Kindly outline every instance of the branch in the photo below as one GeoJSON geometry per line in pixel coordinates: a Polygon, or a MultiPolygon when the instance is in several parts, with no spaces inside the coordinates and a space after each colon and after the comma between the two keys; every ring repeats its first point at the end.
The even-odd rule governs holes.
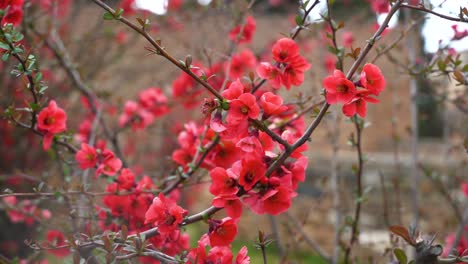
{"type": "MultiPolygon", "coordinates": [[[[161,45],[159,41],[154,40],[146,31],[122,16],[123,17],[116,17],[115,19],[120,21],[141,35],[149,41],[152,46],[156,49],[157,54],[162,56],[168,60],[173,64],[193,78],[197,82],[207,89],[211,93],[221,101],[223,101],[222,95],[217,91],[207,82],[202,80],[187,67],[169,54],[161,45]]],[[[108,12],[112,14],[116,14],[116,11],[101,0],[91,0],[108,12]]]]}
{"type": "Polygon", "coordinates": [[[434,15],[442,18],[448,20],[452,21],[468,23],[468,19],[463,17],[454,17],[442,14],[426,8],[422,5],[418,6],[407,4],[401,4],[402,9],[403,8],[406,8],[416,10],[434,15]]]}
{"type": "Polygon", "coordinates": [[[301,235],[307,244],[322,258],[327,262],[330,262],[330,259],[325,252],[320,246],[320,245],[311,238],[308,235],[302,227],[302,224],[292,215],[288,212],[286,212],[286,215],[292,223],[291,223],[297,230],[301,235]]]}

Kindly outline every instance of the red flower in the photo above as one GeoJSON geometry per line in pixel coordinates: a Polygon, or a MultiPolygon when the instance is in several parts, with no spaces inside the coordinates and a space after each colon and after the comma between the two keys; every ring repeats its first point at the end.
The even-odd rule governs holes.
{"type": "Polygon", "coordinates": [[[380,101],[370,96],[370,92],[365,90],[360,90],[353,99],[342,107],[342,110],[345,115],[349,117],[353,116],[357,114],[364,118],[366,115],[367,108],[366,105],[367,102],[372,103],[377,103],[380,101]]]}
{"type": "Polygon", "coordinates": [[[271,86],[276,89],[280,88],[282,84],[281,74],[280,69],[276,67],[267,62],[262,62],[256,69],[258,76],[264,79],[268,80],[271,86]]]}
{"type": "MultiPolygon", "coordinates": [[[[127,217],[130,212],[131,207],[132,203],[131,196],[129,195],[108,195],[104,196],[103,201],[104,205],[105,205],[111,209],[111,212],[113,216],[123,216],[127,217]]],[[[106,192],[112,193],[116,193],[120,190],[117,183],[110,183],[106,188],[106,192]]]]}
{"type": "Polygon", "coordinates": [[[97,153],[94,147],[91,146],[85,143],[81,143],[81,149],[76,153],[75,158],[78,163],[79,163],[79,167],[82,169],[92,168],[96,166],[97,160],[97,153]]]}
{"type": "Polygon", "coordinates": [[[176,230],[182,221],[187,212],[186,210],[179,206],[173,201],[169,199],[166,199],[164,195],[161,192],[158,197],[154,198],[153,202],[148,210],[145,215],[145,224],[150,223],[153,225],[158,227],[158,232],[164,235],[172,232],[176,230]]]}
{"type": "Polygon", "coordinates": [[[44,150],[48,150],[51,146],[54,135],[58,133],[62,132],[66,130],[66,124],[67,116],[64,110],[57,106],[56,102],[53,100],[51,100],[48,106],[41,111],[38,116],[37,121],[37,127],[44,135],[43,146],[44,150]]]}
{"type": "Polygon", "coordinates": [[[260,141],[259,140],[256,136],[249,136],[241,139],[237,142],[236,147],[243,151],[246,154],[251,158],[260,158],[263,156],[264,152],[263,148],[260,141]]]}
{"type": "Polygon", "coordinates": [[[333,73],[333,72],[336,68],[336,57],[329,54],[326,54],[324,60],[324,64],[325,68],[329,74],[333,73]]]}
{"type": "Polygon", "coordinates": [[[239,173],[239,184],[247,191],[251,190],[256,183],[265,177],[266,167],[264,163],[255,159],[244,159],[239,163],[241,164],[237,163],[237,166],[241,166],[234,169],[235,164],[232,169],[239,173]]]}
{"type": "Polygon", "coordinates": [[[361,73],[360,81],[362,86],[367,89],[373,94],[377,96],[385,89],[386,83],[386,82],[380,69],[375,65],[368,63],[366,64],[365,64],[361,73]]]}
{"type": "Polygon", "coordinates": [[[128,190],[135,186],[135,177],[133,173],[130,169],[126,168],[124,170],[123,168],[117,179],[118,184],[120,188],[128,190]]]}
{"type": "Polygon", "coordinates": [[[23,17],[23,13],[22,6],[14,5],[12,5],[8,10],[8,11],[4,17],[2,19],[0,24],[2,25],[10,23],[14,25],[15,26],[19,25],[21,22],[23,17]]]}
{"type": "Polygon", "coordinates": [[[158,88],[153,87],[144,90],[139,93],[139,102],[141,106],[149,112],[150,112],[156,117],[162,116],[163,115],[169,111],[168,107],[167,106],[167,98],[161,90],[162,89],[158,88]]]}
{"type": "Polygon", "coordinates": [[[253,17],[252,16],[248,16],[246,20],[246,21],[245,25],[239,25],[232,29],[229,34],[229,39],[233,41],[237,41],[237,39],[239,43],[247,43],[251,41],[255,32],[256,28],[256,23],[253,17]],[[242,29],[242,34],[238,39],[238,36],[241,31],[242,29]]]}
{"type": "Polygon", "coordinates": [[[283,101],[282,97],[274,94],[270,92],[266,92],[261,96],[260,101],[260,105],[261,105],[263,109],[265,114],[270,115],[275,115],[283,113],[288,108],[285,106],[283,106],[283,101]]]}
{"type": "Polygon", "coordinates": [[[122,0],[122,2],[120,4],[120,9],[121,7],[124,11],[126,15],[130,15],[134,13],[136,9],[135,10],[135,5],[134,0],[122,0]]]}
{"type": "Polygon", "coordinates": [[[323,81],[323,85],[326,91],[326,99],[327,103],[331,104],[342,103],[348,103],[352,99],[353,99],[356,93],[356,88],[354,84],[350,80],[346,79],[345,75],[339,70],[335,70],[332,76],[326,77],[323,81]]]}
{"type": "MultiPolygon", "coordinates": [[[[65,237],[62,232],[61,232],[57,230],[49,230],[46,235],[46,238],[48,242],[52,244],[52,246],[58,247],[62,247],[68,245],[65,241],[65,237]]],[[[70,251],[68,248],[64,247],[65,248],[49,249],[48,252],[58,257],[65,257],[69,255],[70,251]]]]}
{"type": "Polygon", "coordinates": [[[372,3],[371,4],[373,11],[380,14],[381,13],[388,13],[390,8],[389,1],[387,0],[368,0],[372,3]]]}
{"type": "Polygon", "coordinates": [[[227,216],[228,216],[234,219],[239,219],[242,214],[242,203],[237,195],[226,195],[228,196],[222,195],[224,196],[218,196],[213,199],[212,204],[215,207],[220,208],[224,208],[226,212],[227,216]]]}
{"type": "Polygon", "coordinates": [[[250,257],[247,255],[248,251],[246,246],[243,246],[239,251],[235,261],[235,264],[250,264],[250,257]]]}
{"type": "Polygon", "coordinates": [[[240,95],[238,99],[232,100],[229,105],[229,109],[227,118],[227,122],[234,125],[242,122],[243,121],[247,121],[248,118],[255,119],[259,116],[260,110],[259,106],[257,105],[255,96],[249,93],[245,93],[240,95]]]}
{"type": "Polygon", "coordinates": [[[280,186],[276,188],[269,190],[261,199],[263,203],[263,208],[266,213],[273,215],[277,215],[286,211],[290,208],[292,199],[292,198],[297,194],[287,187],[280,186]]]}
{"type": "Polygon", "coordinates": [[[349,48],[350,47],[351,47],[354,41],[354,37],[352,32],[351,32],[348,31],[343,33],[343,44],[344,46],[349,48]]]}
{"type": "Polygon", "coordinates": [[[229,217],[227,217],[221,220],[209,220],[209,231],[208,235],[209,237],[211,247],[224,246],[229,246],[237,235],[237,226],[234,220],[229,217]]]}
{"type": "Polygon", "coordinates": [[[237,80],[231,83],[227,89],[222,92],[222,96],[226,99],[228,100],[232,100],[236,99],[241,95],[244,93],[244,87],[238,78],[237,80]]]}
{"type": "Polygon", "coordinates": [[[110,176],[114,175],[119,171],[122,166],[122,161],[116,157],[115,158],[115,154],[112,151],[108,150],[104,150],[102,155],[103,159],[102,163],[99,165],[96,171],[96,176],[103,174],[110,176]]]}
{"type": "Polygon", "coordinates": [[[153,114],[152,114],[145,109],[140,106],[134,101],[126,101],[124,108],[124,112],[119,118],[119,126],[122,127],[129,125],[131,125],[133,130],[135,131],[139,129],[143,129],[149,125],[153,122],[154,118],[153,114]]]}
{"type": "Polygon", "coordinates": [[[467,196],[468,198],[468,182],[464,182],[466,183],[462,183],[462,190],[466,198],[467,196]]]}
{"type": "MultiPolygon", "coordinates": [[[[238,54],[233,56],[231,62],[230,68],[229,75],[232,79],[240,78],[244,75],[250,70],[254,68],[257,62],[255,55],[248,49],[244,50],[238,54]]],[[[229,64],[227,62],[225,66],[227,68],[229,64]]]]}
{"type": "Polygon", "coordinates": [[[296,58],[298,56],[300,56],[299,52],[299,48],[296,42],[293,40],[289,38],[282,38],[275,43],[272,48],[273,58],[276,61],[280,63],[288,63],[292,60],[296,58]]]}
{"type": "Polygon", "coordinates": [[[300,56],[296,56],[296,57],[290,59],[289,63],[284,67],[283,73],[281,77],[282,81],[282,82],[289,91],[290,86],[292,85],[297,86],[301,85],[304,80],[304,72],[310,68],[311,66],[304,58],[300,56]]]}
{"type": "Polygon", "coordinates": [[[221,195],[235,195],[238,191],[237,182],[237,178],[235,174],[220,167],[217,167],[210,171],[210,176],[212,180],[209,190],[214,196],[221,195]]]}

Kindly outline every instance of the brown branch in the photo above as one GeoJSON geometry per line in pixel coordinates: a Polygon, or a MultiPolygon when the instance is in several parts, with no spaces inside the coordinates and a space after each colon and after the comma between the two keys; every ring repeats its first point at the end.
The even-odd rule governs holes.
{"type": "Polygon", "coordinates": [[[402,4],[401,6],[402,8],[406,8],[416,10],[434,15],[442,18],[448,20],[452,21],[468,23],[468,19],[467,18],[459,17],[454,17],[442,14],[426,8],[423,6],[422,5],[418,6],[407,4],[402,4]]]}
{"type": "Polygon", "coordinates": [[[320,246],[317,242],[316,242],[307,234],[303,228],[303,226],[296,217],[294,217],[291,213],[287,212],[286,211],[286,216],[287,216],[291,223],[297,230],[301,235],[306,243],[322,258],[327,262],[330,262],[330,259],[325,252],[320,246]]]}
{"type": "MultiPolygon", "coordinates": [[[[166,51],[164,47],[162,47],[159,41],[157,41],[143,29],[122,16],[120,17],[116,17],[115,19],[120,21],[141,35],[150,42],[151,45],[156,49],[156,53],[162,56],[168,60],[173,64],[193,78],[197,82],[207,89],[211,93],[221,101],[224,99],[220,93],[215,89],[207,82],[202,80],[185,65],[173,57],[166,51]]],[[[91,0],[95,3],[111,14],[115,14],[117,12],[101,0],[91,0]]]]}
{"type": "MultiPolygon", "coordinates": [[[[219,135],[217,135],[208,147],[204,150],[202,156],[197,160],[196,154],[195,156],[192,162],[192,163],[196,161],[197,162],[192,168],[191,167],[187,173],[183,173],[179,176],[178,180],[168,187],[161,192],[165,195],[167,195],[168,194],[178,187],[179,185],[180,184],[184,182],[192,176],[200,167],[205,159],[208,155],[216,146],[219,143],[220,139],[219,135]]],[[[199,150],[198,149],[197,154],[201,151],[199,150]]]]}

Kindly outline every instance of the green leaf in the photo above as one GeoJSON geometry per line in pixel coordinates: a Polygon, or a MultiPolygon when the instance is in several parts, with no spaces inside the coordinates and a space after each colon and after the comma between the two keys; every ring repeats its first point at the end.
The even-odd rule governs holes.
{"type": "Polygon", "coordinates": [[[1,59],[3,60],[1,61],[7,61],[9,59],[10,55],[10,53],[5,53],[3,54],[1,59]]]}
{"type": "Polygon", "coordinates": [[[0,48],[6,50],[10,50],[10,46],[8,44],[1,42],[0,43],[0,48]]]}
{"type": "Polygon", "coordinates": [[[41,94],[45,94],[44,93],[48,88],[48,86],[46,85],[42,85],[39,90],[38,92],[41,94]]]}
{"type": "Polygon", "coordinates": [[[116,11],[115,16],[116,19],[121,19],[122,15],[124,11],[124,9],[120,8],[118,8],[120,9],[116,11]]]}
{"type": "Polygon", "coordinates": [[[296,24],[300,26],[302,26],[303,22],[302,17],[301,15],[297,15],[295,18],[296,24]]]}
{"type": "Polygon", "coordinates": [[[114,20],[115,18],[113,14],[109,12],[105,12],[103,15],[103,19],[108,20],[114,20]]]}
{"type": "Polygon", "coordinates": [[[40,72],[39,72],[35,75],[34,80],[36,83],[37,83],[41,81],[43,77],[43,74],[40,72]]]}
{"type": "Polygon", "coordinates": [[[393,250],[395,256],[400,264],[407,264],[407,258],[406,254],[403,250],[399,248],[395,248],[394,251],[393,250]]]}

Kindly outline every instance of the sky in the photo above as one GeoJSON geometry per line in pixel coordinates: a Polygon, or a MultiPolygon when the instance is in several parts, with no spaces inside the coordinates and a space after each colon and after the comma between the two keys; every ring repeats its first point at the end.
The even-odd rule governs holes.
{"type": "MultiPolygon", "coordinates": [[[[457,24],[460,31],[468,28],[468,23],[459,23],[451,21],[448,21],[433,15],[428,15],[428,17],[422,31],[425,41],[425,48],[427,52],[434,53],[438,48],[440,43],[447,44],[453,35],[452,25],[457,24]]],[[[436,7],[434,11],[444,14],[457,17],[460,5],[468,8],[468,0],[428,0],[436,7]]],[[[138,8],[150,11],[158,15],[163,15],[166,13],[168,0],[135,0],[136,6],[138,8]]],[[[311,13],[309,17],[310,21],[321,21],[321,14],[326,11],[326,1],[321,1],[315,9],[311,13]]],[[[458,51],[468,50],[468,38],[464,38],[463,40],[451,42],[450,46],[458,51]]],[[[198,3],[202,5],[208,5],[212,0],[197,0],[198,3]]],[[[381,22],[385,19],[385,14],[377,16],[377,20],[381,22]]],[[[394,27],[396,24],[396,19],[392,19],[390,23],[390,27],[394,27]]],[[[308,3],[312,4],[313,0],[308,3]]]]}

